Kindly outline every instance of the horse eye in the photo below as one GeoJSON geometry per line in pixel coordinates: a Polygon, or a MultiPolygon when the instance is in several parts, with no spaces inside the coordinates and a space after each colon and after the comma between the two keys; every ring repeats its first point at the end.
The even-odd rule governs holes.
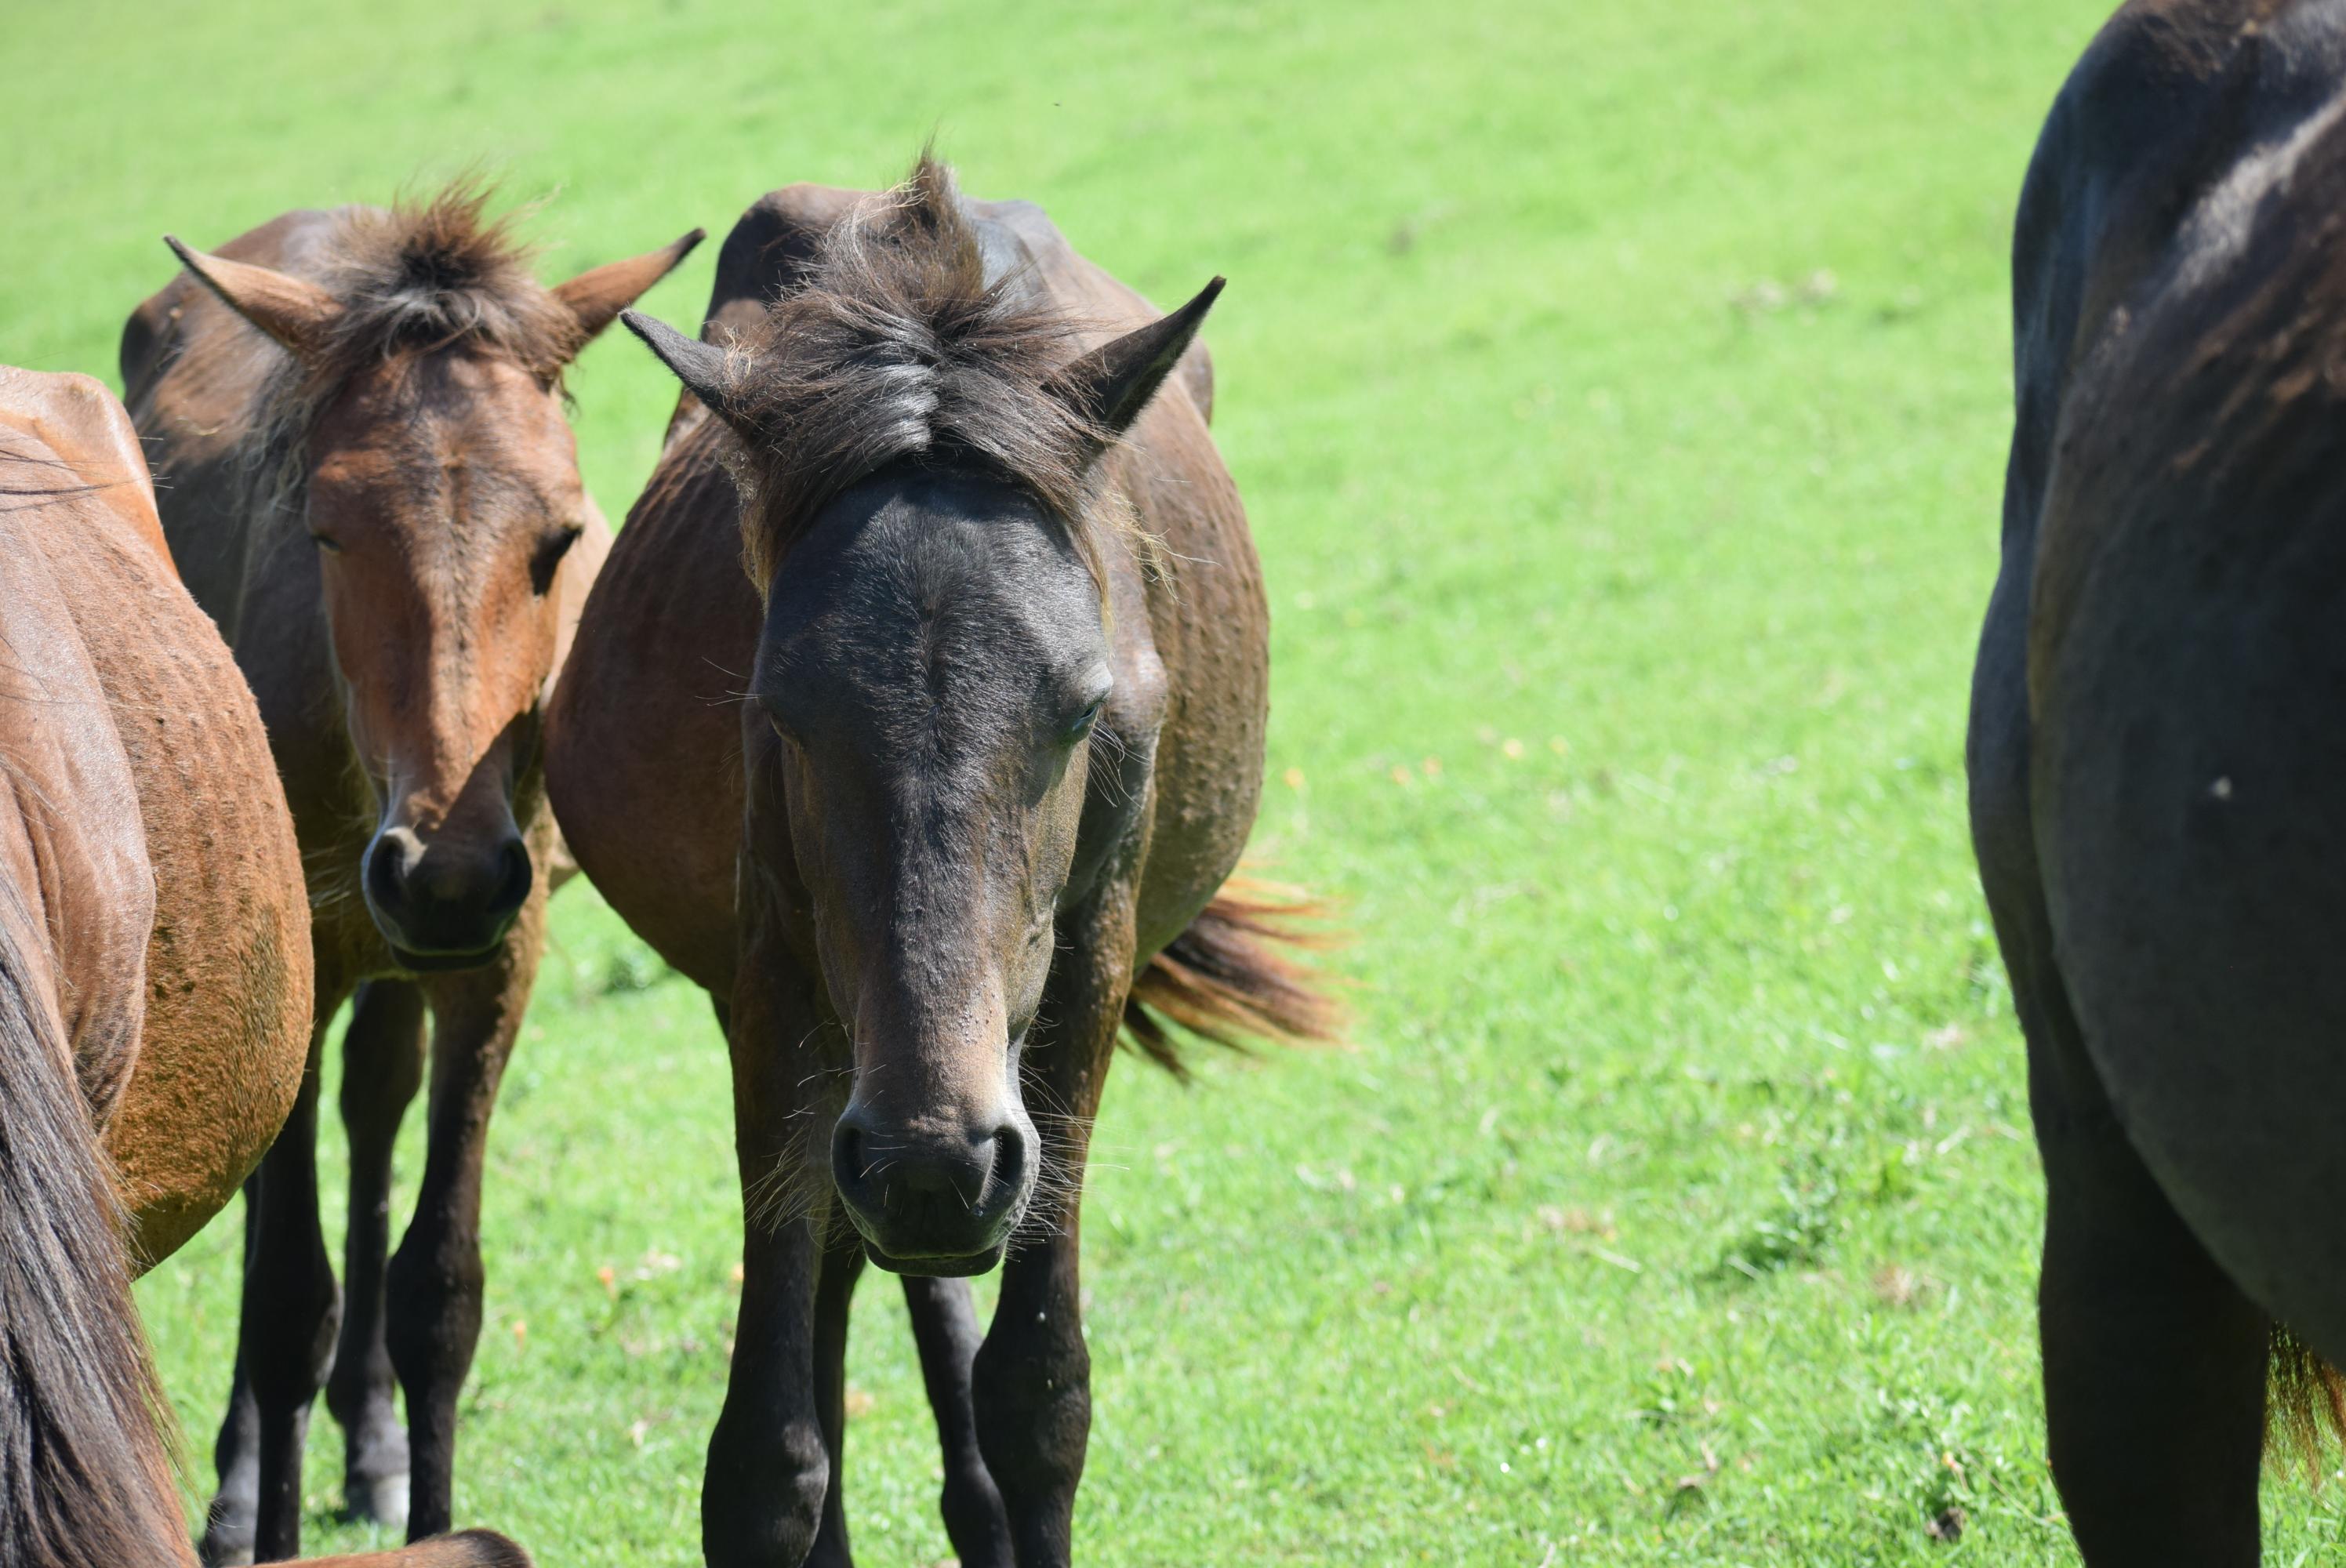
{"type": "Polygon", "coordinates": [[[1103,697],[1093,701],[1074,721],[1066,733],[1070,743],[1080,740],[1093,729],[1103,713],[1107,698],[1103,697]]]}
{"type": "Polygon", "coordinates": [[[319,548],[327,554],[339,555],[342,553],[342,546],[329,535],[322,533],[313,532],[311,535],[312,543],[319,548]]]}
{"type": "Polygon", "coordinates": [[[542,597],[550,590],[555,574],[564,557],[583,531],[575,526],[551,535],[541,543],[530,565],[534,592],[542,597]]]}

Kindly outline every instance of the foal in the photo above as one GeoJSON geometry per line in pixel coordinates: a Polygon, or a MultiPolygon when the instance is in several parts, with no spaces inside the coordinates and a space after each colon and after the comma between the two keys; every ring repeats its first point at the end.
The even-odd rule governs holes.
{"type": "Polygon", "coordinates": [[[904,188],[877,196],[796,186],[759,202],[726,242],[711,317],[724,347],[627,317],[688,389],[666,453],[589,603],[549,718],[548,786],[581,867],[653,947],[710,992],[730,1042],[746,1250],[738,1346],[703,1490],[703,1546],[716,1568],[848,1559],[839,1471],[846,1309],[864,1259],[903,1276],[946,1455],[945,1522],[964,1564],[1064,1564],[1090,1415],[1076,1252],[1086,1140],[1120,1028],[1170,1062],[1170,1042],[1144,1003],[1207,1031],[1318,1033],[1320,1002],[1264,943],[1274,924],[1223,892],[1259,801],[1267,700],[1266,599],[1242,510],[1203,418],[1210,373],[1191,342],[1220,282],[1165,318],[1073,250],[1035,208],[964,201],[943,167],[923,158],[904,188]],[[1004,1266],[1000,1307],[982,1349],[959,1276],[1004,1266]],[[748,702],[723,702],[722,671],[747,671],[748,702]]]}
{"type": "Polygon", "coordinates": [[[542,799],[538,708],[608,535],[583,487],[561,398],[562,372],[585,343],[691,249],[700,234],[545,290],[505,225],[485,220],[482,195],[458,186],[415,208],[288,213],[206,255],[171,242],[189,270],[133,313],[121,349],[130,406],[162,482],[162,522],[195,598],[217,619],[257,694],[299,831],[314,915],[317,994],[310,1065],[290,1122],[258,1178],[248,1217],[247,1291],[235,1388],[218,1448],[221,1484],[204,1550],[214,1563],[298,1551],[301,1453],[310,1405],[322,1380],[346,1434],[346,1501],[356,1513],[406,1522],[411,1539],[445,1530],[450,1519],[455,1403],[478,1337],[483,1275],[477,1222],[490,1110],[537,967],[555,827],[542,799]],[[342,1106],[352,1145],[347,1312],[336,1349],[337,1288],[319,1230],[314,1159],[318,1053],[327,1022],[355,990],[342,1106]],[[403,1112],[423,1079],[425,1009],[433,1014],[429,1152],[413,1224],[386,1269],[390,1152],[403,1112]],[[405,1390],[413,1436],[401,1432],[391,1393],[393,1369],[405,1390]]]}

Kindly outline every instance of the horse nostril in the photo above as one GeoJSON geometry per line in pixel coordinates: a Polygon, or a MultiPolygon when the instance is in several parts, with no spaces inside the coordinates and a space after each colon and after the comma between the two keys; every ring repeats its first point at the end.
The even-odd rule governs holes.
{"type": "Polygon", "coordinates": [[[525,844],[518,836],[505,841],[502,854],[503,874],[499,891],[491,906],[497,912],[507,912],[521,907],[527,898],[533,883],[533,864],[525,844]]]}
{"type": "Polygon", "coordinates": [[[835,1127],[832,1144],[833,1179],[842,1195],[849,1196],[851,1203],[862,1187],[866,1173],[863,1156],[862,1129],[843,1115],[835,1127]]]}
{"type": "Polygon", "coordinates": [[[987,1198],[990,1203],[1003,1196],[1015,1197],[1023,1188],[1026,1174],[1029,1148],[1027,1137],[1015,1123],[1004,1123],[989,1140],[992,1149],[991,1185],[987,1191],[987,1198]]]}
{"type": "Polygon", "coordinates": [[[367,850],[362,870],[367,892],[379,908],[394,911],[403,904],[406,872],[404,846],[388,834],[379,834],[367,850]]]}

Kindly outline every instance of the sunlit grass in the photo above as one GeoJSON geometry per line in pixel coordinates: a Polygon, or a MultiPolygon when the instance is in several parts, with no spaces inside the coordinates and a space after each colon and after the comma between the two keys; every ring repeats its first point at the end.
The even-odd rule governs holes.
{"type": "MultiPolygon", "coordinates": [[[[549,275],[648,248],[791,179],[884,182],[933,129],[975,192],[1039,199],[1086,249],[1162,301],[1229,274],[1214,321],[1219,436],[1254,514],[1276,610],[1276,714],[1260,853],[1350,907],[1356,1049],[1209,1065],[1191,1091],[1127,1064],[1111,1085],[1086,1215],[1096,1417],[1077,1541],[1093,1563],[2070,1563],[2045,1470],[2031,1304],[2040,1198],[2017,1037],[1967,860],[1959,738],[1972,638],[1989,578],[2008,403],[2004,289],[2010,208],[2036,123],[2103,9],[2092,0],[1788,0],[1685,6],[1348,5],[720,6],[126,4],[105,0],[11,17],[12,204],[0,244],[0,359],[108,373],[123,314],[170,274],[161,231],[211,244],[286,207],[365,199],[480,162],[542,207],[549,275]]],[[[562,899],[556,949],[498,1116],[489,1190],[490,1308],[463,1432],[458,1516],[510,1529],[553,1565],[697,1562],[700,1455],[723,1387],[738,1234],[721,1050],[707,1010],[582,890],[562,899]]],[[[857,1322],[848,1510],[866,1563],[935,1563],[934,1458],[895,1296],[870,1279],[857,1322]]],[[[233,1217],[142,1290],[194,1457],[207,1450],[233,1345],[233,1217]]],[[[650,466],[672,385],[632,341],[591,348],[573,382],[589,482],[617,515],[650,466]]],[[[2341,1536],[2340,1492],[2272,1486],[2275,1562],[2341,1536]]],[[[310,1471],[312,1549],[364,1539],[335,1522],[340,1443],[321,1412],[310,1471]]],[[[706,293],[712,244],[648,306],[688,325],[706,293]]]]}

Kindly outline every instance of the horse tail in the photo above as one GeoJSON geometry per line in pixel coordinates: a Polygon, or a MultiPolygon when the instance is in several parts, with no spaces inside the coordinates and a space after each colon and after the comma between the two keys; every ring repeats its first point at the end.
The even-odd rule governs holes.
{"type": "Polygon", "coordinates": [[[1228,1048],[1243,1049],[1250,1039],[1287,1044],[1335,1041],[1341,1032],[1342,1012],[1314,972],[1288,956],[1291,951],[1332,945],[1325,928],[1328,907],[1290,891],[1233,877],[1177,939],[1150,959],[1132,985],[1123,1022],[1133,1044],[1148,1058],[1180,1078],[1188,1075],[1169,1024],[1228,1048]]]}
{"type": "Polygon", "coordinates": [[[2268,1452],[2276,1459],[2293,1459],[2303,1463],[2311,1473],[2320,1475],[2324,1447],[2331,1440],[2346,1441],[2346,1375],[2276,1319],[2271,1328],[2269,1341],[2269,1386],[2266,1429],[2268,1452]]]}
{"type": "Polygon", "coordinates": [[[186,1563],[187,1549],[160,1412],[165,1409],[131,1295],[123,1217],[108,1162],[97,1141],[55,1011],[37,985],[8,919],[0,916],[0,1564],[7,1568],[131,1568],[186,1563]]]}

